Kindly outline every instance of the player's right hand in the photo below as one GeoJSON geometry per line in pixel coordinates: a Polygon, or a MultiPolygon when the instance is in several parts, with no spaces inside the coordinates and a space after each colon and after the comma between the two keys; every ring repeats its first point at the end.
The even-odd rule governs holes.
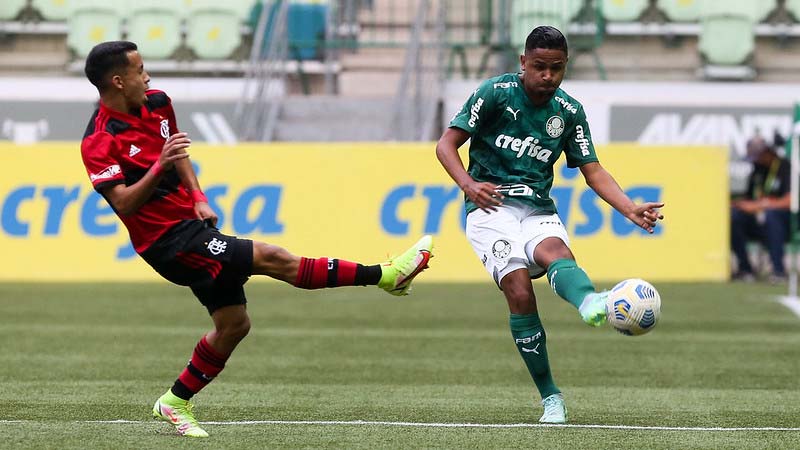
{"type": "Polygon", "coordinates": [[[159,158],[159,163],[163,170],[167,170],[171,169],[176,161],[189,157],[189,153],[184,150],[190,146],[191,142],[187,133],[182,132],[174,134],[167,138],[162,149],[162,152],[159,158]]]}
{"type": "Polygon", "coordinates": [[[498,210],[495,207],[502,205],[502,201],[504,197],[501,193],[496,190],[498,186],[489,182],[478,182],[473,180],[462,188],[469,199],[480,209],[487,213],[498,210]]]}

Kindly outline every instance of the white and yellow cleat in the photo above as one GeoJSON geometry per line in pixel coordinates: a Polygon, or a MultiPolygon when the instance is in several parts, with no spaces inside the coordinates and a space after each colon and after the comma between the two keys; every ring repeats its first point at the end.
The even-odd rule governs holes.
{"type": "Polygon", "coordinates": [[[425,235],[410,248],[400,255],[391,259],[386,262],[381,264],[382,274],[381,278],[378,284],[380,288],[393,295],[398,296],[408,295],[413,279],[420,273],[428,268],[428,262],[433,256],[433,239],[431,235],[425,235]]]}
{"type": "Polygon", "coordinates": [[[156,401],[153,410],[153,417],[170,423],[176,427],[178,434],[189,437],[204,438],[209,436],[207,432],[201,428],[192,413],[193,404],[176,396],[169,390],[156,401]]]}

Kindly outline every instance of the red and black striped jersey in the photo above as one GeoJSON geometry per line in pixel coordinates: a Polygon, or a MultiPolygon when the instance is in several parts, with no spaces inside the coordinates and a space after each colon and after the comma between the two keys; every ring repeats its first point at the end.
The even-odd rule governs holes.
{"type": "MultiPolygon", "coordinates": [[[[147,90],[147,102],[141,108],[140,117],[111,110],[101,102],[89,122],[81,144],[81,153],[86,170],[95,190],[102,195],[106,188],[119,184],[132,185],[141,179],[160,156],[165,140],[178,130],[170,98],[163,92],[156,90],[147,90]]],[[[177,171],[173,168],[165,172],[158,186],[150,198],[136,211],[128,215],[117,214],[128,230],[133,247],[139,254],[145,250],[171,227],[184,220],[197,218],[192,198],[181,184],[177,171]]]]}

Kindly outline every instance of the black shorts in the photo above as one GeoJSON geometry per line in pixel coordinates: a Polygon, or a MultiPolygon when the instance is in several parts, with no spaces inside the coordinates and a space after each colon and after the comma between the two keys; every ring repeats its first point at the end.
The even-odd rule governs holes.
{"type": "Polygon", "coordinates": [[[247,304],[243,286],[252,274],[253,252],[253,241],[223,234],[208,221],[194,220],[185,220],[172,228],[141,254],[142,258],[166,279],[176,284],[190,287],[194,294],[208,310],[210,314],[223,306],[247,304]]]}

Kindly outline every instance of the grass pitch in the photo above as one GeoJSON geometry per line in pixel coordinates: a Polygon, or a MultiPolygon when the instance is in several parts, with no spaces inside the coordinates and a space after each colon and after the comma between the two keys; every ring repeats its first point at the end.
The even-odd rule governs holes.
{"type": "Polygon", "coordinates": [[[370,287],[305,292],[277,283],[252,283],[247,287],[253,328],[218,379],[195,398],[196,414],[212,437],[202,441],[178,437],[167,424],[149,420],[152,403],[177,378],[199,337],[211,327],[207,314],[188,290],[167,284],[0,284],[0,448],[255,448],[533,448],[566,449],[633,448],[800,449],[800,319],[773,299],[785,289],[757,284],[656,284],[662,296],[662,320],[651,334],[636,338],[621,336],[607,327],[595,330],[582,324],[575,310],[539,281],[535,282],[554,375],[567,400],[572,427],[508,426],[536,423],[541,412],[533,385],[510,337],[507,309],[499,291],[490,284],[418,284],[410,297],[398,300],[370,287]]]}

